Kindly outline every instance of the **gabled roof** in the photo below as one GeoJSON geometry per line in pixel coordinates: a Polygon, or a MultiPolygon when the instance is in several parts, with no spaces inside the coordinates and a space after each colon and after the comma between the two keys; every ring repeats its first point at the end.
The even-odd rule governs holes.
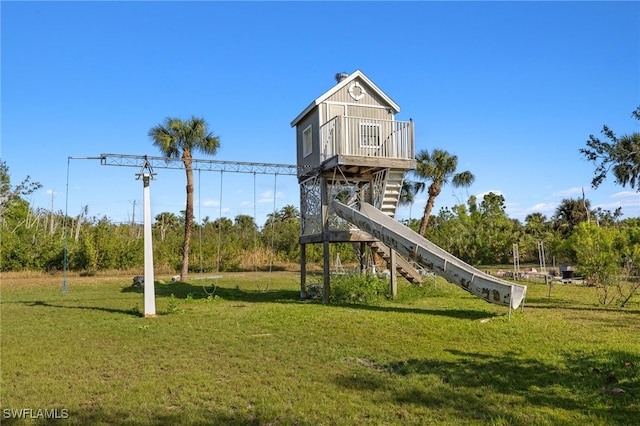
{"type": "Polygon", "coordinates": [[[367,77],[360,70],[356,70],[346,78],[334,86],[315,100],[291,122],[291,127],[293,127],[309,113],[314,108],[320,104],[353,81],[358,78],[364,82],[397,113],[400,111],[399,106],[381,90],[367,77]]]}

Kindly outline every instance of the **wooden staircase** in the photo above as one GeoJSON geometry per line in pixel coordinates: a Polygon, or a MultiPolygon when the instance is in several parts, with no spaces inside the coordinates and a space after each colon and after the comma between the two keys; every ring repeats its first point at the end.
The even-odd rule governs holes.
{"type": "Polygon", "coordinates": [[[391,217],[394,217],[398,204],[404,177],[406,170],[400,169],[389,169],[386,176],[382,202],[380,210],[384,213],[391,217]]]}
{"type": "MultiPolygon", "coordinates": [[[[385,178],[385,182],[380,211],[390,217],[394,217],[399,201],[403,181],[406,170],[402,169],[388,169],[385,178]]],[[[410,282],[416,284],[422,282],[423,277],[406,259],[400,256],[396,256],[396,271],[410,282]]],[[[388,262],[390,261],[390,248],[380,241],[369,243],[369,246],[381,257],[388,262]]]]}
{"type": "MultiPolygon", "coordinates": [[[[397,272],[410,282],[414,284],[422,283],[423,277],[406,259],[398,255],[396,257],[396,268],[397,272]]],[[[368,243],[373,250],[386,261],[389,262],[390,258],[390,248],[380,241],[368,243]]]]}

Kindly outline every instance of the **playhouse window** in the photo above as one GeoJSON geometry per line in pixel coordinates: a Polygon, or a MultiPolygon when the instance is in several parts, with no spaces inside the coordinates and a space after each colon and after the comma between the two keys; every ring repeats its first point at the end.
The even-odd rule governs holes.
{"type": "Polygon", "coordinates": [[[359,125],[360,147],[374,147],[376,148],[380,146],[380,125],[375,123],[360,123],[359,125]]]}
{"type": "Polygon", "coordinates": [[[302,137],[302,139],[303,157],[307,157],[311,154],[313,150],[313,147],[312,126],[310,125],[303,130],[302,137]]]}

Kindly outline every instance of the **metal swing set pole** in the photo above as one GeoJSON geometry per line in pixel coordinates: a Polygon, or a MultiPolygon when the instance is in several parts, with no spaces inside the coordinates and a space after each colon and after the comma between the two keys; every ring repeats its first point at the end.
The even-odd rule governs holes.
{"type": "Polygon", "coordinates": [[[155,284],[153,259],[152,224],[151,219],[150,196],[150,181],[154,179],[155,174],[149,164],[146,160],[141,170],[136,176],[138,180],[143,180],[144,230],[144,318],[156,317],[155,294],[155,284]]]}
{"type": "MultiPolygon", "coordinates": [[[[153,259],[152,227],[150,201],[150,181],[154,179],[153,168],[174,169],[183,169],[182,159],[177,158],[142,155],[102,154],[97,157],[68,157],[67,171],[65,216],[63,226],[64,241],[63,264],[63,279],[62,292],[67,294],[67,271],[68,265],[67,228],[70,164],[70,160],[99,160],[101,165],[110,166],[141,167],[140,173],[136,174],[138,180],[143,180],[144,214],[144,285],[145,317],[156,317],[154,282],[153,259]]],[[[254,173],[254,186],[256,173],[297,176],[299,167],[295,165],[213,160],[193,159],[193,163],[198,171],[221,171],[221,199],[222,197],[222,174],[226,171],[240,173],[254,173]]],[[[220,256],[218,252],[218,269],[220,266],[220,256]]],[[[222,211],[222,207],[220,207],[220,218],[222,211]]]]}

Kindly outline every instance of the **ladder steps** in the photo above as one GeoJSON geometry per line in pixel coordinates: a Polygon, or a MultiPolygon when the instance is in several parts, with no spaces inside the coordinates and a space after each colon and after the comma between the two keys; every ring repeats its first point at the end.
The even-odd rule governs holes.
{"type": "Polygon", "coordinates": [[[397,207],[400,195],[405,172],[405,170],[396,170],[390,169],[387,173],[385,184],[384,192],[382,199],[381,211],[391,217],[394,217],[397,207]]]}
{"type": "MultiPolygon", "coordinates": [[[[414,268],[401,256],[396,256],[396,268],[397,272],[410,282],[415,284],[422,282],[422,275],[414,268]]],[[[375,252],[388,262],[390,257],[390,249],[386,245],[381,242],[371,242],[369,245],[375,252]]]]}

